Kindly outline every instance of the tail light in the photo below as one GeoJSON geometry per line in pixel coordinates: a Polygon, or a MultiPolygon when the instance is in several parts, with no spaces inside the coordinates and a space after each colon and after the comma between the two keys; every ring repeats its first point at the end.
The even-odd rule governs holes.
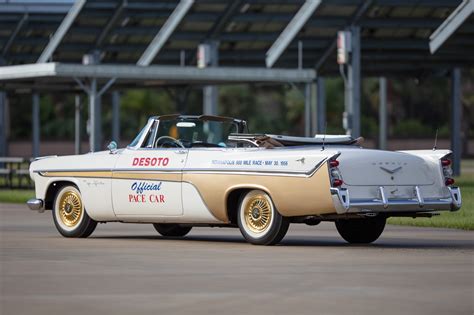
{"type": "Polygon", "coordinates": [[[332,160],[329,162],[329,166],[332,167],[338,167],[339,165],[339,161],[337,160],[332,160]]]}
{"type": "Polygon", "coordinates": [[[441,165],[444,167],[450,166],[451,164],[451,160],[447,159],[442,159],[441,161],[441,165]]]}
{"type": "Polygon", "coordinates": [[[342,177],[338,168],[339,164],[340,164],[338,160],[334,159],[335,160],[331,160],[327,163],[329,164],[329,168],[330,180],[332,187],[338,187],[342,185],[343,183],[342,177]]]}
{"type": "Polygon", "coordinates": [[[452,178],[446,178],[445,182],[446,186],[453,185],[455,182],[456,181],[452,178]]]}
{"type": "Polygon", "coordinates": [[[442,158],[440,161],[442,167],[442,171],[444,178],[446,187],[447,186],[454,184],[455,180],[451,177],[453,174],[451,167],[452,162],[451,161],[450,159],[446,158],[442,158]]]}

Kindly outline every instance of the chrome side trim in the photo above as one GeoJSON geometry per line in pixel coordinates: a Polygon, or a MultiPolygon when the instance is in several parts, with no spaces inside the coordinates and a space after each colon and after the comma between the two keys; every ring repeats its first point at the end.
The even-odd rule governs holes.
{"type": "Polygon", "coordinates": [[[43,209],[44,204],[43,200],[34,198],[33,199],[29,199],[27,202],[27,204],[30,209],[30,210],[39,211],[40,213],[44,212],[44,207],[43,209]]]}

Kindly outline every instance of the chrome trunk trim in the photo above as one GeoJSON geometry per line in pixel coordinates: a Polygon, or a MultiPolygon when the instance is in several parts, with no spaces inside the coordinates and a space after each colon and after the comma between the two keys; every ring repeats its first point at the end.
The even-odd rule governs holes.
{"type": "Polygon", "coordinates": [[[350,199],[348,189],[344,188],[330,188],[334,205],[338,214],[351,213],[384,212],[415,212],[420,211],[421,206],[425,211],[448,210],[455,211],[461,208],[462,202],[460,189],[457,187],[447,187],[450,193],[450,197],[436,198],[424,198],[421,194],[419,187],[414,187],[416,198],[396,199],[387,199],[383,187],[379,187],[380,198],[354,199],[350,199]]]}

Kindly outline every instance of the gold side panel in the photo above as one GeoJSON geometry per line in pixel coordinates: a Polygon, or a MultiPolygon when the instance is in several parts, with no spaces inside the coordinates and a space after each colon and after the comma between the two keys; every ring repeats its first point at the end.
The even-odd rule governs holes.
{"type": "Polygon", "coordinates": [[[309,177],[259,175],[223,174],[183,173],[183,181],[193,184],[198,190],[212,214],[224,222],[228,222],[226,201],[229,193],[234,190],[241,188],[260,189],[269,193],[274,203],[280,214],[288,216],[316,215],[336,212],[331,197],[328,170],[326,163],[324,163],[315,174],[309,177]]]}
{"type": "Polygon", "coordinates": [[[168,181],[181,181],[181,174],[179,173],[150,173],[128,172],[114,172],[113,174],[113,178],[118,179],[130,179],[145,180],[168,181]]]}

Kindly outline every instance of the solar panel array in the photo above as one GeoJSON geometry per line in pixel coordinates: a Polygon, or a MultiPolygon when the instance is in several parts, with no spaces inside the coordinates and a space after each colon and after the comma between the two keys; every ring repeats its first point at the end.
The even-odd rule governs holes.
{"type": "MultiPolygon", "coordinates": [[[[474,64],[474,16],[470,17],[442,47],[432,56],[429,51],[429,36],[452,12],[462,0],[375,0],[362,11],[367,1],[353,0],[324,0],[273,67],[298,68],[298,46],[302,47],[302,64],[304,68],[313,68],[319,64],[321,73],[335,73],[337,69],[335,52],[330,52],[328,59],[322,58],[334,42],[337,32],[352,24],[360,26],[362,69],[364,75],[390,74],[401,75],[444,71],[455,66],[470,67],[474,64]]],[[[235,1],[197,0],[151,64],[181,65],[195,65],[197,45],[208,40],[219,41],[219,65],[228,66],[265,67],[265,56],[267,51],[285,28],[304,2],[300,0],[257,0],[235,1]]],[[[53,54],[52,61],[72,63],[81,63],[83,55],[95,50],[100,52],[101,62],[107,64],[135,64],[180,1],[122,0],[97,0],[87,2],[53,54]]],[[[3,63],[10,65],[36,62],[41,53],[67,13],[72,3],[67,1],[37,4],[18,1],[0,1],[0,45],[3,63]]]]}

